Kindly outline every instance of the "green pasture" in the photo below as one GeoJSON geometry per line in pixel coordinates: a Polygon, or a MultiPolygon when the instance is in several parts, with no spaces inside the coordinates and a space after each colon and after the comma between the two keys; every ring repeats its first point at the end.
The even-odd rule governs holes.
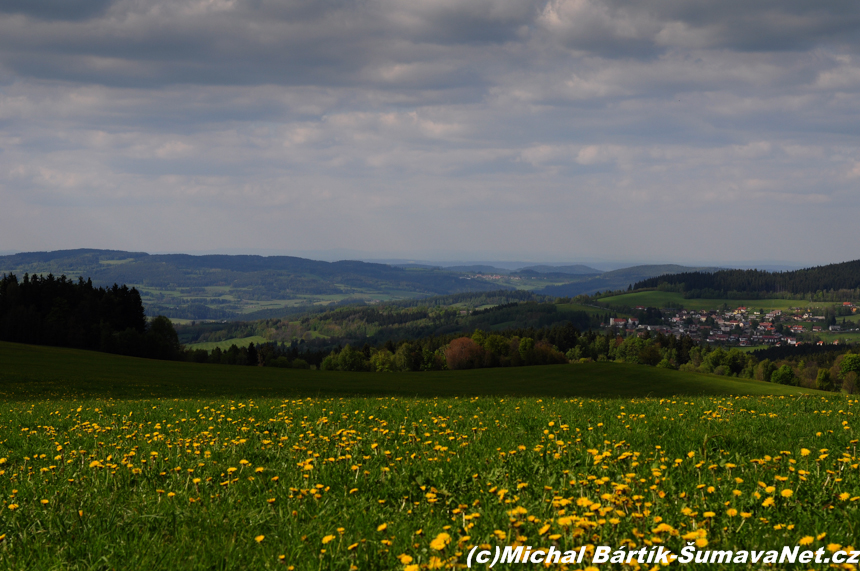
{"type": "MultiPolygon", "coordinates": [[[[855,398],[696,374],[609,363],[433,373],[359,374],[159,362],[78,351],[0,343],[0,496],[0,567],[11,570],[143,570],[416,571],[463,568],[473,547],[523,545],[566,552],[584,545],[637,548],[660,544],[677,554],[689,541],[714,550],[771,549],[799,545],[812,551],[855,547],[860,521],[860,469],[854,429],[860,402],[855,398]]],[[[759,570],[762,565],[696,564],[689,568],[759,570]]],[[[538,569],[536,565],[506,564],[497,569],[538,569]]],[[[588,569],[588,560],[567,569],[588,569]]]]}
{"type": "Polygon", "coordinates": [[[598,397],[662,397],[674,395],[792,395],[809,393],[809,390],[751,380],[625,364],[602,362],[581,364],[451,371],[379,373],[357,373],[217,365],[149,360],[78,350],[0,343],[0,390],[6,398],[13,398],[16,393],[54,395],[73,388],[83,394],[157,396],[212,394],[294,395],[298,394],[436,396],[514,395],[521,396],[598,397]]]}
{"type": "Polygon", "coordinates": [[[187,349],[203,349],[210,351],[217,347],[223,350],[227,349],[234,344],[238,347],[246,347],[251,343],[259,344],[268,342],[269,340],[261,336],[249,336],[251,337],[239,338],[233,338],[220,341],[195,343],[186,345],[187,349]]]}

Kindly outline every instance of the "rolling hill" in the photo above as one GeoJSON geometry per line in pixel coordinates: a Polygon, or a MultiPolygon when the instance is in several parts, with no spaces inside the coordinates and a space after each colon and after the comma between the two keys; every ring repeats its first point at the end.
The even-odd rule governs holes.
{"type": "Polygon", "coordinates": [[[643,265],[619,269],[602,273],[596,276],[589,276],[560,285],[548,286],[534,292],[536,293],[553,296],[571,297],[582,294],[590,294],[600,291],[611,291],[628,288],[631,284],[653,277],[671,273],[690,272],[706,273],[716,271],[720,269],[715,267],[688,267],[671,264],[663,264],[661,265],[643,265]]]}
{"type": "Polygon", "coordinates": [[[0,342],[0,397],[5,399],[95,397],[127,398],[236,396],[281,397],[303,395],[396,395],[416,397],[501,395],[520,396],[619,398],[664,397],[679,395],[789,395],[818,392],[782,385],[635,365],[604,363],[412,373],[354,373],[213,365],[151,360],[78,350],[26,345],[0,342]]]}

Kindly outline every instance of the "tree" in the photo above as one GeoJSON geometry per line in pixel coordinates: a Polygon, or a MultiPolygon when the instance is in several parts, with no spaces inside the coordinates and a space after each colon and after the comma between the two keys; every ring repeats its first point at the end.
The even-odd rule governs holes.
{"type": "Polygon", "coordinates": [[[829,391],[833,390],[833,384],[831,375],[828,369],[819,369],[816,380],[816,387],[820,390],[829,391]]]}
{"type": "Polygon", "coordinates": [[[796,378],[793,370],[790,365],[785,364],[772,374],[771,380],[775,383],[785,385],[796,385],[796,378]]]}
{"type": "Polygon", "coordinates": [[[247,348],[247,361],[248,359],[247,365],[252,366],[257,366],[259,363],[258,353],[256,348],[253,342],[250,342],[247,348]]]}
{"type": "Polygon", "coordinates": [[[145,356],[153,358],[170,360],[179,358],[182,348],[175,330],[169,318],[159,315],[150,322],[146,335],[146,345],[147,350],[145,356]]]}
{"type": "Polygon", "coordinates": [[[853,372],[860,374],[860,354],[847,353],[843,359],[840,366],[840,370],[843,375],[853,372]]]}

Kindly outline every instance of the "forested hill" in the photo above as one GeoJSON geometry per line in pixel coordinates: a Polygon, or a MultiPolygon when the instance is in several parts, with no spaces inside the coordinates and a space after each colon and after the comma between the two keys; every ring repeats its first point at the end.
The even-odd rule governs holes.
{"type": "Polygon", "coordinates": [[[365,289],[393,289],[411,292],[440,295],[464,291],[498,290],[498,286],[475,280],[466,280],[449,272],[438,270],[407,270],[383,264],[354,261],[324,262],[289,256],[211,255],[196,256],[183,254],[150,255],[146,253],[105,250],[81,249],[50,252],[24,253],[0,257],[0,273],[32,273],[91,277],[96,284],[128,283],[149,288],[197,288],[217,286],[252,288],[273,296],[284,296],[299,294],[330,295],[365,289]]]}
{"type": "Polygon", "coordinates": [[[712,296],[714,293],[726,295],[732,292],[756,294],[784,293],[795,294],[805,294],[824,291],[854,290],[860,287],[860,260],[783,272],[771,272],[759,270],[722,270],[711,273],[695,272],[668,274],[640,281],[635,284],[634,288],[655,288],[664,285],[673,286],[688,294],[705,293],[712,296]]]}
{"type": "Polygon", "coordinates": [[[705,272],[714,271],[720,269],[713,267],[687,267],[678,265],[667,264],[663,265],[642,265],[605,272],[595,276],[580,276],[579,280],[560,285],[546,287],[535,292],[543,295],[569,297],[584,294],[592,294],[598,291],[606,291],[622,289],[626,289],[635,282],[654,276],[684,271],[705,272]]]}

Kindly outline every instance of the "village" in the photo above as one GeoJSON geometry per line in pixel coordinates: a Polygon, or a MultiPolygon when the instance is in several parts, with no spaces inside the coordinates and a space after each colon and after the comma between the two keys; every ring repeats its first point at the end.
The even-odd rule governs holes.
{"type": "MultiPolygon", "coordinates": [[[[838,322],[834,316],[827,317],[821,308],[817,313],[808,308],[794,307],[787,310],[767,311],[740,306],[735,309],[702,311],[679,309],[661,309],[663,324],[642,324],[636,317],[612,318],[604,326],[620,334],[646,336],[653,332],[680,337],[685,335],[714,344],[743,347],[794,345],[806,343],[826,344],[817,335],[823,332],[859,332],[858,322],[842,320],[838,322]]],[[[856,315],[858,308],[853,302],[842,302],[842,312],[847,315],[856,315]]],[[[647,308],[643,306],[635,306],[636,312],[644,312],[647,308]]],[[[840,344],[838,339],[829,342],[836,345],[840,344]]]]}

